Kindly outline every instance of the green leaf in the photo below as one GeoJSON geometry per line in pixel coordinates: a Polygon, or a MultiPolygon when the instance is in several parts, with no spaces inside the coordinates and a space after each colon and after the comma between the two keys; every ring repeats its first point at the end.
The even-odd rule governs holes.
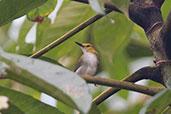
{"type": "Polygon", "coordinates": [[[149,44],[146,43],[142,41],[140,41],[136,39],[131,39],[131,41],[128,45],[126,49],[126,50],[128,54],[131,59],[137,59],[142,57],[153,56],[152,50],[150,49],[149,44]]]}
{"type": "Polygon", "coordinates": [[[49,25],[50,27],[50,21],[51,23],[50,19],[46,18],[42,23],[38,23],[37,28],[36,41],[36,47],[37,49],[40,44],[41,44],[43,36],[47,34],[46,31],[48,28],[49,25]]]}
{"type": "Polygon", "coordinates": [[[165,0],[161,8],[163,20],[164,19],[165,21],[167,17],[170,9],[171,8],[171,4],[170,0],[165,0]]]}
{"type": "Polygon", "coordinates": [[[16,51],[17,43],[13,40],[9,40],[6,42],[5,43],[3,46],[3,49],[8,52],[16,53],[16,51]]]}
{"type": "Polygon", "coordinates": [[[164,111],[167,106],[171,104],[171,91],[168,89],[166,89],[160,92],[150,99],[148,103],[141,109],[140,114],[160,114],[164,111]]]}
{"type": "Polygon", "coordinates": [[[129,15],[128,11],[130,0],[111,0],[114,6],[118,8],[120,10],[128,17],[129,17],[129,15]]]}
{"type": "Polygon", "coordinates": [[[95,106],[97,105],[93,103],[90,110],[88,114],[101,114],[101,113],[97,106],[95,106]]]}
{"type": "Polygon", "coordinates": [[[60,111],[61,110],[66,114],[74,114],[75,109],[72,108],[59,101],[57,103],[57,107],[60,111]]]}
{"type": "Polygon", "coordinates": [[[116,21],[115,22],[113,25],[107,18],[104,18],[100,20],[95,24],[94,29],[94,37],[95,45],[97,48],[99,50],[101,59],[104,69],[105,70],[109,72],[111,78],[117,79],[121,79],[127,75],[129,74],[128,69],[128,64],[129,62],[125,53],[125,49],[128,43],[129,43],[130,37],[132,30],[133,24],[129,21],[128,21],[126,17],[117,13],[112,13],[108,16],[116,21]]]}
{"type": "MultiPolygon", "coordinates": [[[[57,39],[76,26],[82,22],[87,19],[94,14],[95,14],[93,10],[88,6],[90,5],[79,3],[80,2],[68,1],[64,1],[63,5],[58,14],[56,17],[54,24],[50,24],[48,21],[48,20],[38,24],[37,32],[36,47],[36,51],[41,49],[52,42],[57,39]]],[[[73,69],[74,65],[75,65],[77,60],[81,53],[81,51],[79,47],[73,42],[77,41],[79,42],[83,42],[87,41],[88,37],[87,38],[87,33],[86,29],[84,29],[60,45],[59,45],[44,55],[52,59],[59,60],[69,61],[67,65],[66,66],[71,69],[73,69]]],[[[64,65],[63,62],[60,61],[61,64],[64,65]]]]}
{"type": "Polygon", "coordinates": [[[86,82],[74,73],[60,66],[43,61],[34,59],[28,58],[27,57],[14,54],[6,53],[1,50],[0,53],[0,60],[6,63],[7,65],[2,67],[5,72],[6,70],[7,76],[7,77],[11,79],[19,82],[23,84],[31,87],[35,89],[50,95],[68,105],[73,108],[77,109],[83,113],[87,113],[89,110],[91,106],[92,98],[90,93],[89,92],[86,82]]]}
{"type": "MultiPolygon", "coordinates": [[[[25,51],[26,48],[25,48],[27,44],[25,41],[27,35],[31,28],[33,27],[34,23],[29,21],[30,20],[26,19],[25,20],[21,27],[19,34],[18,43],[17,41],[19,48],[18,54],[19,53],[23,53],[21,52],[25,51]]],[[[31,50],[30,50],[31,52],[33,51],[31,50]]]]}
{"type": "Polygon", "coordinates": [[[57,1],[58,0],[48,0],[45,4],[37,8],[36,8],[27,14],[28,19],[34,22],[42,22],[44,19],[46,17],[53,11],[56,5],[57,1]]]}
{"type": "Polygon", "coordinates": [[[171,90],[171,77],[170,77],[167,82],[167,84],[166,84],[169,89],[171,90]]]}
{"type": "Polygon", "coordinates": [[[34,98],[33,97],[20,92],[14,91],[14,90],[3,87],[0,86],[0,95],[3,95],[8,97],[9,99],[9,105],[10,103],[9,109],[2,111],[4,114],[26,114],[24,113],[29,114],[56,114],[54,113],[59,114],[65,114],[61,112],[56,108],[43,103],[34,98]]]}
{"type": "Polygon", "coordinates": [[[30,11],[31,10],[41,5],[47,1],[48,0],[0,0],[0,12],[1,10],[0,17],[0,26],[1,26],[19,17],[24,15],[30,11]]]}
{"type": "Polygon", "coordinates": [[[6,110],[1,110],[2,114],[12,114],[10,113],[15,114],[23,114],[25,113],[16,106],[10,102],[8,102],[9,106],[10,107],[6,110]]]}
{"type": "Polygon", "coordinates": [[[24,44],[23,44],[21,48],[20,47],[18,52],[17,50],[18,53],[23,54],[32,54],[32,52],[34,45],[31,43],[26,43],[24,44]]]}

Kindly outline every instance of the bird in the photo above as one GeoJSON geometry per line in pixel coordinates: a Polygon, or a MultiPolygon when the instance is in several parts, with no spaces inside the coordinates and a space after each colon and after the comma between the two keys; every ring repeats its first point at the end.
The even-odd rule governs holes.
{"type": "Polygon", "coordinates": [[[97,70],[99,62],[98,57],[98,53],[95,48],[94,48],[92,44],[88,43],[81,43],[83,44],[76,42],[74,42],[78,45],[79,45],[83,53],[78,62],[76,65],[74,72],[79,75],[89,75],[94,76],[97,70]]]}

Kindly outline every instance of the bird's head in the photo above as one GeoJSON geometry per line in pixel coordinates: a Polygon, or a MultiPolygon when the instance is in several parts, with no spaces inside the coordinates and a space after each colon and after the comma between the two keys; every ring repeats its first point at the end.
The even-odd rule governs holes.
{"type": "Polygon", "coordinates": [[[95,48],[94,48],[92,44],[88,43],[81,43],[83,44],[76,42],[74,42],[78,45],[79,45],[83,52],[84,53],[89,52],[93,53],[97,55],[98,53],[95,48]]]}

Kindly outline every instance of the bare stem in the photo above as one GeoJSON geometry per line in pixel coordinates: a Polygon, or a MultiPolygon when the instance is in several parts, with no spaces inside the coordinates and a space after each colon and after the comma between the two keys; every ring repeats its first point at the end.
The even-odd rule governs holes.
{"type": "MultiPolygon", "coordinates": [[[[80,24],[66,33],[62,36],[48,45],[43,48],[29,57],[33,58],[37,58],[44,54],[50,50],[57,46],[66,40],[69,39],[69,38],[77,33],[91,24],[103,17],[103,15],[97,14],[93,16],[80,24]]],[[[112,11],[110,10],[106,10],[106,14],[110,13],[112,11]]]]}
{"type": "Polygon", "coordinates": [[[91,76],[80,76],[84,79],[85,79],[87,83],[99,84],[100,85],[108,86],[117,88],[129,90],[138,92],[152,96],[161,91],[162,90],[164,89],[162,88],[151,87],[135,84],[130,82],[115,80],[104,78],[97,77],[91,76]]]}

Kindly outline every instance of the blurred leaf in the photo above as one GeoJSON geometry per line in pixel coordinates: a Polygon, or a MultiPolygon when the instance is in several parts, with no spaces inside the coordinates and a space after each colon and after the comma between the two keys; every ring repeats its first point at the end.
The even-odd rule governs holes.
{"type": "Polygon", "coordinates": [[[128,17],[129,17],[128,11],[130,0],[111,0],[115,7],[116,7],[120,10],[128,17]]]}
{"type": "Polygon", "coordinates": [[[143,29],[139,26],[134,23],[133,30],[132,35],[131,33],[131,38],[141,41],[149,45],[149,43],[146,35],[143,29]]]}
{"type": "Polygon", "coordinates": [[[159,83],[157,83],[151,80],[148,80],[148,86],[159,87],[163,87],[163,85],[159,83]]]}
{"type": "Polygon", "coordinates": [[[143,104],[141,103],[137,103],[135,104],[132,105],[132,104],[127,107],[127,108],[123,110],[124,109],[118,109],[112,110],[114,109],[109,110],[103,114],[139,114],[139,110],[142,108],[143,104]]]}
{"type": "Polygon", "coordinates": [[[2,110],[2,112],[1,110],[2,114],[23,114],[25,113],[16,106],[10,102],[8,102],[9,106],[10,107],[6,110],[2,110]]]}
{"type": "MultiPolygon", "coordinates": [[[[18,42],[19,50],[18,52],[20,53],[21,52],[23,54],[22,52],[25,51],[26,48],[24,47],[28,47],[25,45],[28,45],[25,41],[27,35],[31,28],[33,27],[34,23],[29,21],[30,20],[26,19],[25,20],[21,27],[19,34],[18,42]]],[[[32,52],[32,50],[29,51],[32,52]]],[[[24,53],[27,54],[29,53],[24,53]]]]}
{"type": "MultiPolygon", "coordinates": [[[[63,5],[58,14],[55,20],[54,24],[49,24],[45,22],[39,24],[38,27],[37,32],[39,35],[36,40],[36,50],[39,50],[45,46],[49,44],[60,37],[73,28],[88,18],[94,14],[94,13],[89,6],[90,5],[79,3],[80,2],[69,1],[71,2],[65,1],[64,1],[63,5]],[[43,34],[42,32],[43,30],[43,34]]],[[[63,43],[59,45],[44,55],[48,57],[57,60],[63,60],[59,62],[63,65],[64,65],[63,63],[68,63],[66,66],[71,69],[73,69],[73,68],[76,63],[81,52],[80,48],[73,42],[77,41],[81,43],[86,41],[87,37],[86,29],[85,29],[73,36],[69,39],[63,43]]]]}
{"type": "Polygon", "coordinates": [[[50,19],[46,18],[42,23],[38,23],[37,28],[36,41],[36,48],[39,48],[37,47],[41,44],[42,40],[42,37],[46,35],[47,34],[46,30],[48,29],[48,26],[50,26],[50,19]]]}
{"type": "Polygon", "coordinates": [[[75,108],[84,113],[86,113],[89,111],[91,104],[92,98],[89,92],[86,82],[74,73],[64,68],[44,61],[33,59],[18,55],[7,53],[6,53],[1,50],[0,53],[0,60],[6,63],[8,65],[4,65],[2,66],[2,70],[1,75],[5,75],[9,78],[13,80],[17,81],[23,84],[31,87],[35,89],[50,95],[61,101],[66,104],[74,108],[75,108]],[[8,73],[6,74],[2,74],[3,73],[8,73]]]}
{"type": "MultiPolygon", "coordinates": [[[[99,3],[99,0],[88,0],[89,3],[92,9],[96,12],[102,15],[105,15],[105,12],[101,7],[99,3]]],[[[104,3],[103,6],[104,8],[104,3]]]]}
{"type": "Polygon", "coordinates": [[[55,113],[60,114],[64,114],[58,110],[58,109],[43,103],[28,95],[6,88],[0,86],[0,95],[3,95],[8,97],[9,99],[10,104],[10,108],[14,108],[12,109],[8,109],[3,111],[1,111],[5,114],[26,114],[24,113],[31,114],[53,114],[55,113]],[[16,107],[18,111],[17,112],[17,113],[16,112],[16,107]]]}
{"type": "Polygon", "coordinates": [[[160,92],[150,99],[148,103],[141,109],[140,114],[160,114],[164,111],[167,106],[171,104],[171,98],[170,100],[171,96],[171,91],[168,89],[166,89],[160,92]]]}
{"type": "Polygon", "coordinates": [[[22,16],[31,10],[41,5],[47,1],[48,0],[1,0],[0,3],[0,12],[1,10],[0,17],[0,26],[1,26],[21,16],[22,16]]]}
{"type": "Polygon", "coordinates": [[[44,19],[46,17],[53,11],[56,5],[57,1],[58,0],[48,0],[46,3],[41,6],[37,8],[36,8],[28,13],[27,16],[28,19],[34,22],[42,22],[44,19]]]}
{"type": "Polygon", "coordinates": [[[31,43],[24,43],[26,44],[22,45],[21,49],[20,47],[18,52],[17,50],[18,53],[23,54],[32,54],[32,52],[34,45],[31,43]]]}
{"type": "Polygon", "coordinates": [[[97,104],[92,103],[92,105],[90,111],[89,110],[88,114],[101,114],[101,113],[97,106],[95,105],[97,104]]]}
{"type": "Polygon", "coordinates": [[[117,13],[112,13],[108,16],[115,20],[115,22],[114,24],[110,23],[107,18],[104,18],[100,20],[95,24],[94,31],[94,38],[95,44],[100,53],[100,56],[103,63],[104,70],[108,71],[110,73],[110,77],[116,79],[121,79],[127,75],[128,75],[128,66],[127,66],[129,62],[125,53],[125,48],[129,42],[130,38],[129,38],[132,31],[133,24],[129,21],[128,21],[126,17],[117,13]]]}
{"type": "Polygon", "coordinates": [[[72,108],[59,101],[57,103],[57,108],[62,111],[66,114],[74,114],[74,111],[76,111],[72,108]]]}
{"type": "Polygon", "coordinates": [[[170,0],[165,0],[163,4],[161,9],[162,13],[163,19],[166,20],[168,14],[171,7],[171,3],[170,0]]]}
{"type": "Polygon", "coordinates": [[[6,42],[5,43],[3,46],[3,49],[8,52],[15,53],[16,53],[16,51],[17,43],[13,40],[9,40],[6,42]]]}
{"type": "Polygon", "coordinates": [[[130,43],[128,45],[126,49],[127,52],[130,58],[133,59],[141,58],[142,57],[153,56],[152,50],[150,49],[149,44],[148,46],[145,42],[134,39],[132,39],[130,43]]]}
{"type": "Polygon", "coordinates": [[[167,80],[167,84],[166,84],[169,89],[171,90],[171,77],[167,80]]]}
{"type": "Polygon", "coordinates": [[[8,36],[6,35],[4,30],[0,28],[0,46],[1,46],[8,40],[8,36]]]}

